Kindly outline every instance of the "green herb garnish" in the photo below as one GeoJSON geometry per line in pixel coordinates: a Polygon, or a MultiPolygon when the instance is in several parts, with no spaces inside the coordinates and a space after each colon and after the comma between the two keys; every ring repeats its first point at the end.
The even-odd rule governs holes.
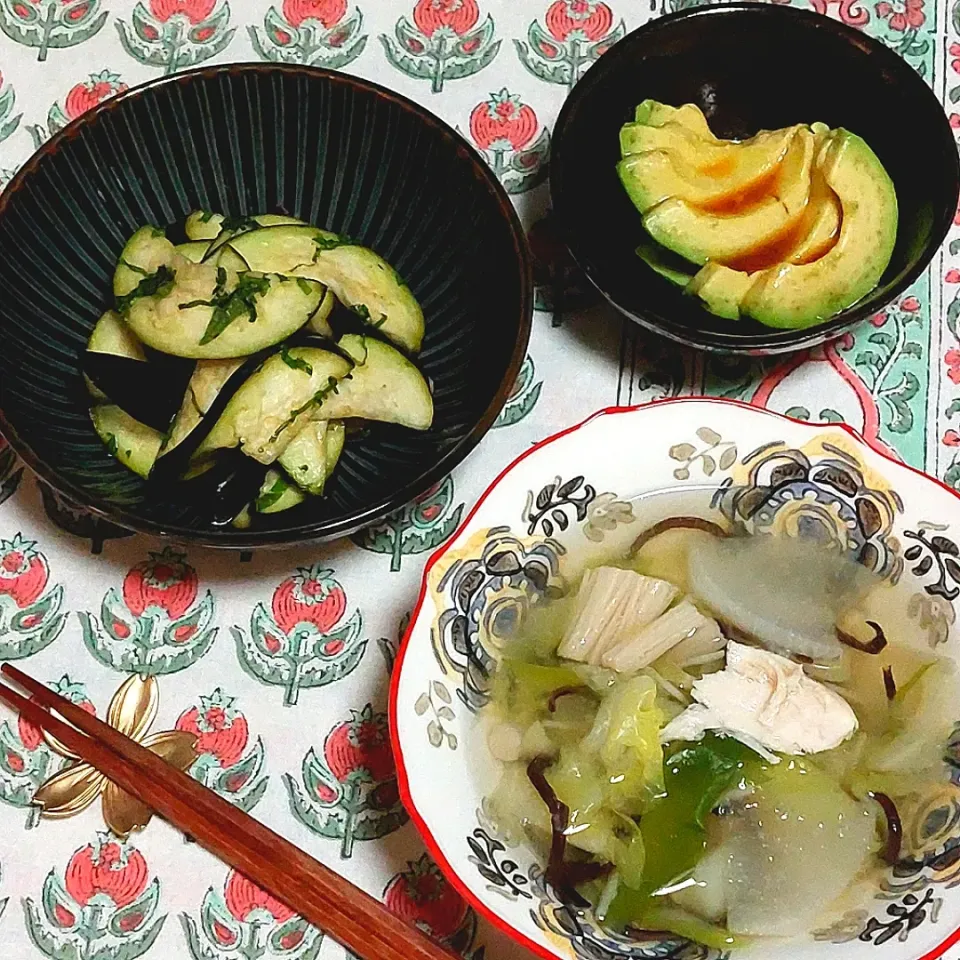
{"type": "Polygon", "coordinates": [[[212,219],[214,215],[214,211],[202,211],[198,220],[202,223],[207,223],[212,219]]]}
{"type": "Polygon", "coordinates": [[[204,345],[214,340],[236,319],[246,314],[249,322],[254,323],[257,318],[256,297],[265,295],[270,290],[270,281],[268,277],[247,273],[242,274],[236,286],[230,293],[224,290],[228,274],[224,268],[219,267],[217,273],[217,283],[211,299],[191,301],[180,305],[181,311],[197,306],[208,306],[213,308],[213,314],[198,344],[204,345]]]}
{"type": "Polygon", "coordinates": [[[106,441],[106,447],[108,451],[112,456],[117,457],[118,451],[118,442],[116,436],[113,434],[108,434],[106,441]]]}
{"type": "Polygon", "coordinates": [[[296,282],[301,292],[308,296],[312,295],[314,291],[314,282],[302,277],[297,277],[296,282]]]}
{"type": "Polygon", "coordinates": [[[121,259],[120,264],[133,272],[145,277],[150,276],[149,271],[135,264],[133,264],[125,260],[121,259]]]}
{"type": "Polygon", "coordinates": [[[367,306],[363,304],[356,304],[349,307],[351,311],[367,324],[378,329],[388,320],[386,314],[381,314],[379,320],[373,320],[367,306]]]}
{"type": "Polygon", "coordinates": [[[290,354],[288,348],[284,347],[281,352],[281,358],[286,365],[291,368],[296,370],[300,370],[312,377],[313,370],[312,366],[304,359],[290,354]]]}
{"type": "Polygon", "coordinates": [[[369,356],[369,349],[367,345],[367,336],[362,336],[360,337],[364,352],[362,359],[357,360],[351,356],[351,359],[355,365],[363,365],[366,363],[369,356]]]}
{"type": "MultiPolygon", "coordinates": [[[[330,376],[325,386],[321,388],[303,405],[291,411],[287,420],[279,426],[272,436],[270,442],[275,442],[283,431],[287,429],[297,418],[301,414],[305,412],[313,406],[322,404],[323,400],[332,393],[338,392],[339,382],[336,377],[330,376]]],[[[352,374],[348,374],[342,379],[349,379],[352,374]]]]}
{"type": "Polygon", "coordinates": [[[221,223],[221,230],[233,233],[242,231],[246,232],[257,228],[259,225],[253,217],[246,216],[230,217],[225,216],[221,223]]]}
{"type": "Polygon", "coordinates": [[[311,407],[322,403],[327,396],[338,391],[338,385],[339,381],[334,377],[330,376],[326,385],[320,389],[304,404],[300,407],[292,411],[290,417],[287,422],[282,425],[277,432],[276,436],[300,415],[311,407]]]}
{"type": "Polygon", "coordinates": [[[258,512],[262,512],[275,504],[283,495],[289,486],[281,475],[269,490],[258,497],[255,503],[255,507],[258,512]]]}
{"type": "Polygon", "coordinates": [[[174,272],[166,265],[161,265],[155,273],[145,276],[132,291],[115,299],[118,312],[126,313],[135,301],[142,298],[156,296],[162,297],[167,295],[173,287],[175,276],[174,272]]]}
{"type": "Polygon", "coordinates": [[[316,248],[313,257],[313,263],[316,263],[321,253],[338,248],[345,245],[352,245],[349,239],[340,235],[327,236],[314,236],[314,243],[316,248]]]}

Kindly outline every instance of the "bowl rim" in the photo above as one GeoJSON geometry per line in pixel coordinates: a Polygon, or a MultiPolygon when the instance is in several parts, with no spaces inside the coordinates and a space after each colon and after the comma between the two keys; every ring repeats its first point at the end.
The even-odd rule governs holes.
{"type": "Polygon", "coordinates": [[[458,154],[471,164],[475,178],[490,192],[509,228],[520,277],[518,330],[504,375],[485,411],[458,443],[443,452],[437,461],[400,489],[368,506],[351,512],[336,520],[307,523],[286,530],[248,531],[213,528],[196,529],[142,518],[67,480],[35,453],[29,442],[20,435],[0,405],[0,432],[20,459],[43,481],[70,501],[101,518],[130,530],[195,546],[217,549],[264,549],[331,541],[346,537],[390,514],[441,481],[473,451],[495,422],[507,400],[526,355],[532,328],[534,297],[532,259],[521,220],[507,192],[476,148],[455,128],[422,105],[400,93],[367,79],[338,71],[297,64],[240,61],[202,67],[148,80],[105,100],[77,118],[47,140],[26,160],[0,194],[0,219],[14,198],[19,194],[42,162],[103,117],[156,90],[224,76],[251,75],[259,78],[277,74],[325,81],[386,99],[455,143],[458,154]]]}
{"type": "Polygon", "coordinates": [[[839,336],[898,297],[925,272],[941,247],[953,223],[960,192],[960,155],[942,103],[931,88],[902,57],[884,43],[854,27],[815,12],[775,3],[740,0],[730,3],[697,7],[654,18],[626,34],[579,80],[559,110],[552,137],[549,182],[551,203],[556,215],[561,236],[575,262],[594,287],[616,310],[638,325],[676,343],[712,352],[769,355],[799,350],[839,336]],[[871,293],[823,323],[799,329],[773,329],[745,336],[719,331],[706,332],[665,318],[654,319],[618,302],[601,287],[602,277],[586,262],[590,257],[581,249],[579,257],[577,235],[569,223],[562,182],[568,177],[564,146],[574,108],[585,95],[606,81],[607,72],[630,57],[632,42],[639,36],[648,36],[691,18],[741,16],[768,18],[785,30],[797,22],[812,25],[864,50],[877,65],[877,69],[892,73],[901,82],[909,82],[942,122],[938,124],[941,151],[951,166],[952,203],[935,212],[931,238],[925,246],[923,256],[865,312],[871,293]]]}
{"type": "MultiPolygon", "coordinates": [[[[399,690],[401,676],[415,629],[428,599],[431,570],[457,542],[488,498],[512,471],[530,456],[605,416],[634,413],[644,409],[691,403],[712,404],[743,409],[770,418],[820,430],[827,428],[844,432],[856,443],[894,465],[916,475],[922,481],[931,482],[960,501],[960,493],[936,477],[903,461],[878,445],[873,444],[846,423],[818,424],[792,417],[743,401],[729,398],[686,396],[670,398],[629,406],[608,406],[595,411],[584,419],[537,442],[509,462],[485,488],[450,537],[431,554],[424,567],[419,593],[406,629],[399,645],[391,675],[387,713],[391,746],[395,764],[400,798],[430,855],[453,887],[475,911],[500,932],[544,960],[556,960],[559,955],[545,948],[511,925],[476,895],[445,856],[430,827],[413,800],[403,744],[399,734],[399,690]]],[[[915,960],[937,960],[960,941],[960,925],[934,947],[915,960]]]]}

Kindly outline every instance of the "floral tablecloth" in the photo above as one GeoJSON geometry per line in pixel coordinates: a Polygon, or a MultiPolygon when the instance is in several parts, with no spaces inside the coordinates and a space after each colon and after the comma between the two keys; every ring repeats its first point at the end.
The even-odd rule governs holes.
{"type": "MultiPolygon", "coordinates": [[[[521,952],[479,922],[432,865],[399,803],[384,718],[388,673],[427,555],[451,534],[464,511],[505,463],[543,437],[605,406],[685,394],[723,395],[819,422],[846,421],[879,446],[960,488],[960,223],[929,271],[901,300],[838,342],[778,362],[707,357],[652,340],[596,302],[555,254],[546,217],[550,129],[569,87],[625,32],[689,0],[167,0],[0,0],[0,182],[5,182],[36,146],[82,112],[125,87],[200,63],[256,59],[305,63],[356,72],[414,97],[454,125],[481,150],[518,205],[540,259],[538,301],[529,357],[496,427],[455,475],[380,525],[336,546],[240,556],[186,551],[96,522],[43,488],[6,447],[0,448],[0,659],[24,659],[28,671],[138,738],[176,748],[177,730],[200,736],[190,773],[475,960],[519,958],[521,952]],[[556,289],[564,289],[564,310],[551,309],[556,289]]],[[[160,821],[125,842],[108,831],[125,813],[92,770],[77,767],[33,727],[8,718],[0,720],[0,955],[6,960],[133,960],[224,960],[340,958],[344,950],[160,821]],[[30,802],[41,786],[52,819],[39,819],[30,802]]],[[[935,0],[795,0],[876,35],[909,60],[942,98],[954,127],[960,129],[960,3],[935,0]]],[[[911,118],[890,116],[909,139],[911,118]]]]}

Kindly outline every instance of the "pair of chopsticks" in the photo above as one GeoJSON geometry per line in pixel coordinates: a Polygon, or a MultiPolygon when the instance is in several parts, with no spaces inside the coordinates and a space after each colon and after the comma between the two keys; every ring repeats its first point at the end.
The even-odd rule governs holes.
{"type": "Polygon", "coordinates": [[[17,710],[23,718],[50,733],[82,759],[94,766],[117,786],[136,797],[162,817],[363,960],[450,960],[452,954],[388,911],[384,905],[212,791],[130,739],[8,663],[3,665],[2,673],[31,696],[30,700],[0,682],[0,700],[17,710]],[[63,720],[47,711],[54,710],[63,720]]]}

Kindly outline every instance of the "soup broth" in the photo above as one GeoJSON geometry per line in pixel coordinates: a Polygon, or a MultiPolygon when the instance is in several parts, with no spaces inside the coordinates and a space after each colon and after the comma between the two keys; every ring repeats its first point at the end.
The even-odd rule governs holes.
{"type": "Polygon", "coordinates": [[[511,840],[533,844],[548,865],[545,877],[565,902],[592,907],[599,921],[612,930],[665,930],[721,949],[748,938],[808,934],[867,895],[867,884],[904,855],[900,811],[919,790],[950,776],[944,759],[960,694],[955,664],[936,650],[943,633],[922,614],[909,586],[882,580],[832,545],[804,539],[748,534],[710,520],[703,490],[681,505],[675,496],[650,498],[636,511],[646,532],[606,555],[593,554],[564,595],[531,609],[502,651],[485,714],[485,737],[502,775],[486,806],[498,831],[511,840]]]}

